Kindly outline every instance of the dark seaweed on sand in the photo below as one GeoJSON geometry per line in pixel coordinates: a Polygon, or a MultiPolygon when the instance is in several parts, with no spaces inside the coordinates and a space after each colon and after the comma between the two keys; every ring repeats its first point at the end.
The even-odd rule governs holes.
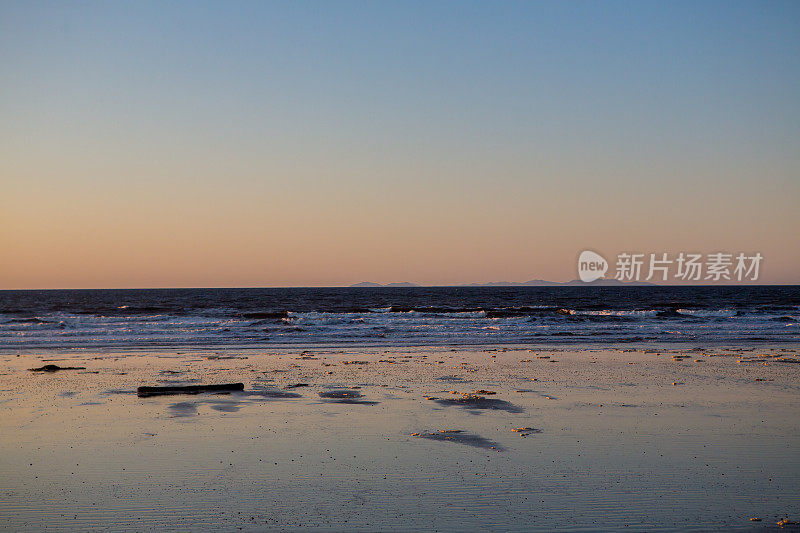
{"type": "Polygon", "coordinates": [[[348,389],[335,389],[337,390],[324,391],[320,391],[318,395],[322,398],[331,399],[354,399],[363,397],[363,394],[357,391],[348,389]]]}
{"type": "Polygon", "coordinates": [[[434,399],[437,404],[445,406],[455,406],[467,409],[492,410],[500,410],[512,413],[522,413],[523,409],[507,401],[494,398],[487,398],[483,396],[471,394],[467,394],[454,398],[434,399]]]}
{"type": "Polygon", "coordinates": [[[323,391],[318,392],[320,397],[328,401],[335,403],[352,404],[375,405],[379,403],[374,401],[362,400],[363,394],[355,390],[347,389],[335,389],[337,390],[323,391]]]}
{"type": "Polygon", "coordinates": [[[61,367],[57,365],[53,364],[48,364],[41,367],[28,369],[29,371],[34,372],[54,372],[66,370],[85,370],[86,367],[61,367]]]}
{"type": "Polygon", "coordinates": [[[450,376],[441,376],[437,378],[435,378],[439,381],[459,383],[469,383],[472,381],[456,376],[448,375],[450,376]]]}

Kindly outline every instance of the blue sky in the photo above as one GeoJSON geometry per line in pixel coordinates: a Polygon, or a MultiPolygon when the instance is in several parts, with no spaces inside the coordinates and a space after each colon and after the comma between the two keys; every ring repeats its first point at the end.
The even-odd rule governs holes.
{"type": "Polygon", "coordinates": [[[620,251],[762,251],[766,278],[774,282],[800,282],[796,206],[800,193],[800,2],[4,2],[0,7],[0,175],[8,187],[0,206],[19,231],[2,236],[15,259],[0,270],[5,286],[299,285],[344,284],[365,279],[434,283],[533,278],[572,279],[576,254],[588,247],[612,255],[620,251]],[[168,250],[173,256],[167,265],[156,265],[168,250]]]}

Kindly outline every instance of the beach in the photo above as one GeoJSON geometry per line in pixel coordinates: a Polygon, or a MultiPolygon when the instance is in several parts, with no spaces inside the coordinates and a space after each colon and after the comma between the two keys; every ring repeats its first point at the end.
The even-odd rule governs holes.
{"type": "Polygon", "coordinates": [[[781,346],[682,348],[543,347],[506,345],[465,347],[262,348],[114,350],[71,349],[0,354],[0,478],[4,479],[0,501],[0,528],[8,530],[440,530],[567,531],[772,530],[782,519],[800,519],[800,416],[800,359],[797,349],[781,346]],[[243,382],[244,391],[138,397],[139,386],[178,386],[243,382]],[[30,371],[53,364],[66,370],[30,371]]]}
{"type": "Polygon", "coordinates": [[[800,531],[800,30],[800,1],[742,2],[449,2],[100,2],[5,0],[0,3],[0,183],[0,532],[198,532],[613,532],[800,531]]]}

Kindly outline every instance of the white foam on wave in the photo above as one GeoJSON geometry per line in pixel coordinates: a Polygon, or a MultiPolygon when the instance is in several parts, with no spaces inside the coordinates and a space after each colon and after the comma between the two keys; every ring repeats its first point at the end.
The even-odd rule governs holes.
{"type": "Polygon", "coordinates": [[[648,317],[656,317],[659,311],[652,309],[648,310],[597,310],[573,311],[569,314],[595,316],[607,316],[630,317],[635,317],[639,318],[648,317]]]}
{"type": "Polygon", "coordinates": [[[109,316],[85,314],[45,313],[36,319],[20,320],[6,314],[0,322],[0,350],[47,347],[114,347],[258,345],[283,344],[350,344],[356,342],[388,345],[455,344],[491,344],[541,342],[628,342],[632,338],[667,342],[671,340],[708,342],[753,338],[757,337],[785,341],[800,340],[800,329],[795,321],[776,321],[775,315],[753,314],[738,315],[731,309],[705,310],[677,310],[690,316],[718,318],[714,320],[669,321],[660,319],[656,310],[572,310],[572,315],[620,317],[620,320],[571,320],[562,314],[529,315],[486,318],[485,311],[444,312],[390,312],[385,308],[380,312],[290,312],[283,320],[256,320],[243,318],[230,311],[179,316],[164,314],[109,316]]]}
{"type": "Polygon", "coordinates": [[[737,311],[732,309],[707,310],[703,309],[695,309],[697,310],[679,308],[676,311],[681,314],[699,317],[718,317],[733,318],[737,316],[737,311]]]}

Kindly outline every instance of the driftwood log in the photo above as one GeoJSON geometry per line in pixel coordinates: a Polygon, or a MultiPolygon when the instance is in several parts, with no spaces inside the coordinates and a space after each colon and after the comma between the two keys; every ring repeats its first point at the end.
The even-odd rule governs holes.
{"type": "Polygon", "coordinates": [[[139,397],[145,397],[161,395],[192,394],[197,394],[205,392],[221,392],[240,391],[244,390],[244,383],[233,383],[231,384],[195,385],[183,386],[138,386],[137,393],[139,397]]]}

